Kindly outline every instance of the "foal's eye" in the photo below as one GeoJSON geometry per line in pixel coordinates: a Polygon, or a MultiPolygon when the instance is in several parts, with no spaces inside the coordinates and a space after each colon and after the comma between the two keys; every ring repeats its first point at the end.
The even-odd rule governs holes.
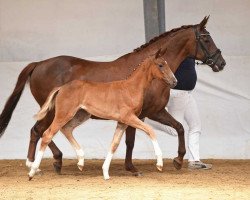
{"type": "Polygon", "coordinates": [[[161,64],[158,65],[160,66],[158,67],[163,68],[163,65],[161,64]]]}

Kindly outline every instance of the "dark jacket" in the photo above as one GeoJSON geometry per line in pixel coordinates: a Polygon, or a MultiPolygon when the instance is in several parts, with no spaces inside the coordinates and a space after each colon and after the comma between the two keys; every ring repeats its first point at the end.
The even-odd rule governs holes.
{"type": "Polygon", "coordinates": [[[195,68],[195,60],[192,58],[186,58],[180,65],[176,72],[175,71],[175,76],[178,81],[178,82],[175,88],[173,89],[182,90],[193,90],[195,87],[197,80],[197,76],[195,68]]]}

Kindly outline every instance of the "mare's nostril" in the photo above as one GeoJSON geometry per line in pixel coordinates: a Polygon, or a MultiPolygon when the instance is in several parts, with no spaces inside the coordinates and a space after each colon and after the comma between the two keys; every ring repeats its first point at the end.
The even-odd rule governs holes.
{"type": "Polygon", "coordinates": [[[226,63],[224,60],[221,64],[221,67],[223,67],[227,64],[226,63]]]}

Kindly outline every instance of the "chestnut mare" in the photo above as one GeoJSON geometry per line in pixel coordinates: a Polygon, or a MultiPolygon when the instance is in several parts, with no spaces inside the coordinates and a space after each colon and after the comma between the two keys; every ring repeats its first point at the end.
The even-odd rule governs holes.
{"type": "Polygon", "coordinates": [[[116,81],[107,83],[101,83],[78,80],[75,80],[60,87],[55,88],[50,94],[39,112],[35,117],[38,121],[44,118],[48,112],[53,107],[55,107],[55,116],[52,123],[47,130],[43,133],[40,149],[34,162],[31,167],[29,178],[31,180],[39,166],[45,150],[55,134],[60,130],[62,131],[72,145],[76,152],[78,159],[78,166],[81,171],[83,169],[84,161],[84,154],[83,150],[73,137],[71,128],[69,122],[74,116],[78,110],[83,109],[81,117],[82,123],[88,120],[93,115],[101,118],[114,120],[118,122],[111,146],[102,168],[104,177],[105,180],[109,179],[109,168],[112,157],[118,146],[122,136],[128,125],[145,131],[152,141],[157,159],[157,163],[156,165],[159,171],[162,171],[163,164],[162,153],[157,141],[156,136],[152,128],[143,122],[138,117],[142,110],[145,92],[150,85],[153,79],[158,79],[162,80],[171,87],[175,86],[177,81],[166,61],[160,57],[160,49],[155,55],[145,59],[127,80],[116,81]]]}
{"type": "MultiPolygon", "coordinates": [[[[30,81],[30,88],[33,95],[41,107],[52,89],[73,80],[86,80],[100,82],[108,82],[123,79],[129,75],[135,67],[150,55],[154,53],[164,45],[168,48],[163,57],[166,60],[174,73],[182,61],[187,57],[192,57],[203,62],[211,67],[216,72],[222,70],[226,64],[220,52],[209,33],[205,27],[209,17],[205,17],[200,24],[184,26],[169,31],[153,39],[149,42],[136,49],[132,52],[121,57],[111,62],[96,62],[68,56],[61,56],[49,59],[44,61],[31,63],[20,73],[15,89],[7,101],[3,111],[0,116],[0,136],[3,135],[24,88],[26,82],[30,81]]],[[[162,80],[153,80],[149,88],[147,89],[143,104],[143,108],[139,118],[141,119],[146,117],[172,127],[178,132],[178,157],[174,161],[174,165],[177,169],[181,168],[183,159],[185,152],[184,131],[183,126],[172,117],[165,109],[169,96],[170,88],[165,86],[162,80]]],[[[52,109],[43,120],[37,122],[31,130],[31,134],[29,148],[26,165],[30,166],[34,160],[36,146],[39,139],[51,123],[54,117],[54,112],[52,109]]],[[[130,171],[136,175],[138,171],[132,163],[132,153],[134,145],[135,135],[135,128],[129,126],[126,130],[126,143],[127,147],[125,163],[126,170],[130,171]]],[[[56,172],[60,173],[62,165],[62,154],[52,140],[49,145],[56,161],[53,163],[56,172]]],[[[74,125],[81,124],[76,120],[82,115],[80,110],[75,117],[74,125]]]]}

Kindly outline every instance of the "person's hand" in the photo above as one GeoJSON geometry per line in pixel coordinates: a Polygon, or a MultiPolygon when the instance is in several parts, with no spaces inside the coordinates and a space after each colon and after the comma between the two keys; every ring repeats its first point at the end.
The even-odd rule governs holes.
{"type": "Polygon", "coordinates": [[[163,132],[173,136],[177,136],[178,135],[175,129],[171,127],[160,123],[147,118],[144,120],[142,120],[146,123],[152,126],[154,129],[159,130],[163,132]]]}

